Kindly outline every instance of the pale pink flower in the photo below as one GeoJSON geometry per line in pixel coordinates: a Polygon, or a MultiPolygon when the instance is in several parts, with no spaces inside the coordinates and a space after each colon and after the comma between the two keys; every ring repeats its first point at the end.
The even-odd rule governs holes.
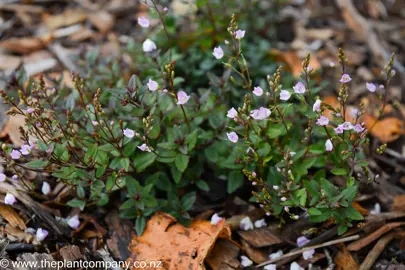
{"type": "Polygon", "coordinates": [[[73,229],[75,229],[79,228],[80,224],[79,216],[78,215],[74,215],[76,216],[71,217],[67,220],[67,224],[73,229]]]}
{"type": "Polygon", "coordinates": [[[351,81],[352,80],[349,74],[343,74],[340,80],[341,83],[347,83],[351,81]]]}
{"type": "Polygon", "coordinates": [[[94,126],[98,126],[100,124],[96,121],[92,121],[92,125],[94,126]]]}
{"type": "Polygon", "coordinates": [[[211,224],[213,225],[217,225],[223,218],[221,217],[216,213],[211,217],[211,224]]]}
{"type": "Polygon", "coordinates": [[[146,52],[151,52],[157,49],[157,47],[155,43],[151,40],[150,39],[146,39],[143,44],[143,51],[146,52]]]}
{"type": "Polygon", "coordinates": [[[33,114],[31,113],[35,112],[35,109],[33,108],[27,108],[27,110],[26,110],[28,114],[33,114]]]}
{"type": "Polygon", "coordinates": [[[123,135],[126,136],[126,137],[131,139],[132,138],[135,136],[135,132],[132,130],[128,128],[127,128],[123,130],[123,135]]]}
{"type": "Polygon", "coordinates": [[[329,121],[330,120],[326,117],[322,115],[317,121],[316,124],[320,126],[324,126],[328,125],[329,121]]]}
{"type": "Polygon", "coordinates": [[[344,132],[343,128],[339,125],[338,127],[334,128],[335,133],[338,134],[342,134],[344,132]]]}
{"type": "Polygon", "coordinates": [[[292,264],[291,262],[290,269],[291,270],[303,270],[305,269],[301,267],[298,263],[294,262],[292,264]]]}
{"type": "Polygon", "coordinates": [[[251,217],[246,217],[241,220],[239,225],[240,229],[245,230],[243,231],[247,231],[255,228],[254,227],[254,226],[250,218],[251,217]]]}
{"type": "Polygon", "coordinates": [[[333,149],[333,145],[330,139],[328,139],[325,144],[325,150],[328,151],[332,151],[333,149]]]}
{"type": "Polygon", "coordinates": [[[235,38],[237,39],[241,39],[245,36],[245,32],[247,31],[243,30],[240,30],[240,29],[236,31],[235,34],[235,38]]]}
{"type": "Polygon", "coordinates": [[[349,130],[353,129],[353,125],[349,122],[345,122],[340,125],[339,126],[344,130],[349,130]]]}
{"type": "Polygon", "coordinates": [[[29,155],[31,151],[31,147],[28,145],[25,144],[21,146],[20,152],[24,155],[29,155]]]}
{"type": "Polygon", "coordinates": [[[215,48],[214,47],[213,54],[216,59],[221,59],[224,55],[224,53],[221,47],[219,46],[215,48]]]}
{"type": "Polygon", "coordinates": [[[305,251],[304,251],[302,255],[303,255],[304,260],[307,260],[312,258],[315,252],[315,250],[313,249],[305,251]]]}
{"type": "Polygon", "coordinates": [[[259,228],[267,226],[267,224],[264,219],[259,219],[261,220],[257,220],[254,222],[254,226],[257,228],[259,228]]]}
{"type": "Polygon", "coordinates": [[[281,201],[284,202],[288,199],[285,197],[281,197],[281,201]]]}
{"type": "Polygon", "coordinates": [[[4,203],[7,205],[12,205],[16,202],[18,201],[16,200],[15,196],[10,193],[7,193],[4,199],[4,203]]]}
{"type": "Polygon", "coordinates": [[[149,20],[144,16],[138,18],[138,23],[141,27],[146,28],[148,28],[150,24],[149,20]]]}
{"type": "Polygon", "coordinates": [[[147,84],[149,90],[151,91],[155,91],[157,90],[159,86],[157,82],[151,79],[150,78],[147,84]]]}
{"type": "Polygon", "coordinates": [[[45,195],[49,194],[51,190],[51,185],[50,187],[49,183],[45,182],[43,182],[41,190],[44,195],[45,195]]]}
{"type": "Polygon", "coordinates": [[[137,148],[138,148],[142,151],[147,152],[151,152],[150,148],[144,143],[145,144],[140,145],[142,146],[137,146],[137,148]]]}
{"type": "Polygon", "coordinates": [[[294,92],[298,94],[304,94],[306,90],[306,89],[303,83],[302,82],[298,82],[294,87],[293,85],[294,92]]]}
{"type": "Polygon", "coordinates": [[[232,119],[236,117],[238,113],[237,112],[233,107],[229,110],[228,109],[227,116],[228,118],[232,118],[232,119]]]}
{"type": "Polygon", "coordinates": [[[250,116],[256,120],[263,120],[270,116],[271,112],[268,108],[260,107],[261,108],[252,111],[250,115],[250,116]]]}
{"type": "Polygon", "coordinates": [[[370,214],[375,215],[377,215],[381,213],[381,207],[379,203],[376,203],[373,210],[370,211],[370,214]]]}
{"type": "Polygon", "coordinates": [[[242,267],[247,267],[252,265],[254,263],[247,257],[242,255],[241,258],[241,263],[242,267]]]}
{"type": "Polygon", "coordinates": [[[38,240],[39,241],[43,241],[48,235],[49,234],[47,230],[41,228],[38,228],[37,232],[36,230],[36,237],[38,240]]]}
{"type": "Polygon", "coordinates": [[[4,173],[0,173],[0,182],[4,182],[6,179],[6,175],[4,173]]]}
{"type": "Polygon", "coordinates": [[[237,143],[239,138],[237,134],[236,133],[232,131],[233,132],[227,133],[228,140],[234,143],[237,143]]]}
{"type": "Polygon", "coordinates": [[[336,66],[334,62],[332,61],[330,61],[329,64],[330,67],[335,67],[336,66]]]}
{"type": "Polygon", "coordinates": [[[21,157],[21,153],[17,150],[12,150],[12,152],[10,154],[11,158],[15,160],[19,159],[21,157]]]}
{"type": "Polygon", "coordinates": [[[263,89],[259,86],[255,87],[254,86],[253,94],[255,94],[257,96],[262,96],[263,92],[263,89]]]}
{"type": "Polygon", "coordinates": [[[279,191],[279,186],[275,185],[273,185],[273,189],[277,191],[278,189],[279,191]]]}
{"type": "Polygon", "coordinates": [[[353,126],[353,130],[357,132],[358,133],[363,132],[365,128],[361,126],[363,125],[360,124],[355,124],[357,125],[353,126]]]}
{"type": "Polygon", "coordinates": [[[304,236],[300,236],[302,237],[298,237],[296,241],[298,247],[301,247],[309,243],[311,241],[304,236]]]}
{"type": "Polygon", "coordinates": [[[318,99],[317,99],[313,106],[313,111],[316,112],[320,112],[321,110],[321,105],[322,101],[318,99]]]}
{"type": "Polygon", "coordinates": [[[376,86],[376,85],[372,83],[366,82],[366,89],[367,87],[368,91],[373,92],[375,92],[377,87],[376,86]]]}
{"type": "Polygon", "coordinates": [[[286,101],[290,99],[291,95],[289,92],[290,91],[285,90],[281,90],[280,93],[280,99],[286,101]]]}
{"type": "Polygon", "coordinates": [[[180,91],[177,93],[177,97],[178,101],[177,103],[178,105],[182,105],[186,103],[187,103],[187,102],[190,98],[189,94],[188,96],[184,91],[180,91]]]}
{"type": "Polygon", "coordinates": [[[263,267],[265,268],[262,269],[267,270],[276,270],[277,268],[276,269],[276,264],[269,264],[263,267]]]}

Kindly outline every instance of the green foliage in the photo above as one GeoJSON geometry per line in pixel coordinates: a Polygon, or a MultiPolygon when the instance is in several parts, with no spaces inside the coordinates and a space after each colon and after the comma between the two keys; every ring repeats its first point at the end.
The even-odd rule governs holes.
{"type": "MultiPolygon", "coordinates": [[[[75,87],[52,90],[46,86],[44,80],[24,86],[26,79],[22,72],[16,79],[18,101],[2,92],[3,100],[12,106],[10,114],[25,116],[27,130],[21,134],[29,150],[29,161],[25,158],[13,159],[11,150],[4,146],[2,156],[19,176],[22,168],[48,173],[74,189],[77,196],[66,205],[82,209],[106,205],[119,198],[121,217],[135,220],[137,234],[141,234],[145,227],[147,218],[157,211],[166,211],[187,224],[190,217],[188,213],[192,208],[200,191],[209,192],[211,182],[226,178],[227,191],[231,193],[241,188],[247,178],[252,182],[256,201],[269,213],[283,219],[287,216],[296,219],[307,213],[313,222],[332,220],[339,225],[339,233],[344,233],[352,222],[363,218],[351,204],[358,190],[354,166],[361,167],[367,177],[367,163],[361,150],[366,143],[367,132],[356,133],[351,129],[337,135],[332,128],[347,122],[339,109],[329,108],[334,114],[329,126],[317,126],[315,122],[329,106],[322,103],[317,111],[312,110],[317,99],[312,70],[308,69],[309,55],[303,62],[302,82],[306,90],[304,94],[294,94],[287,100],[281,100],[282,83],[292,81],[288,74],[283,74],[269,59],[269,38],[261,33],[271,34],[270,23],[274,10],[248,0],[245,8],[267,15],[250,17],[236,2],[221,10],[222,1],[208,1],[197,1],[199,12],[194,16],[197,30],[191,35],[186,31],[173,38],[183,19],[164,13],[164,31],[152,31],[147,37],[156,41],[159,49],[146,53],[141,51],[142,45],[130,40],[124,52],[133,58],[128,83],[121,76],[129,71],[116,59],[99,57],[98,51],[89,52],[81,62],[86,74],[71,74],[75,87]],[[219,61],[212,54],[212,48],[225,41],[229,40],[225,46],[226,56],[219,61]],[[347,179],[347,187],[336,187],[331,180],[334,175],[347,179]],[[246,29],[246,37],[238,39],[235,32],[241,29],[246,29]],[[325,144],[328,138],[333,144],[333,150],[329,152],[325,144]],[[257,96],[253,93],[259,85],[265,94],[257,96]],[[228,117],[233,107],[237,115],[228,117]],[[231,12],[240,12],[235,17],[231,12]],[[273,76],[266,75],[275,72],[273,76]]],[[[341,83],[339,96],[342,107],[347,105],[347,84],[341,83]]],[[[340,55],[341,67],[345,65],[344,56],[340,55]]],[[[156,10],[151,10],[151,16],[159,17],[156,10]]],[[[386,74],[391,74],[392,65],[387,67],[386,74]]]]}

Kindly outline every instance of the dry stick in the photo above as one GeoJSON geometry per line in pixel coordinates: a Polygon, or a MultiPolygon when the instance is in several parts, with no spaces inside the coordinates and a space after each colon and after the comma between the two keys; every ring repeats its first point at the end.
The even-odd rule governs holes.
{"type": "Polygon", "coordinates": [[[387,245],[395,238],[401,238],[405,237],[405,231],[396,231],[398,232],[393,232],[387,235],[380,239],[370,252],[369,252],[367,256],[364,260],[359,269],[360,270],[366,270],[371,269],[374,263],[380,255],[384,250],[387,245]]]}
{"type": "Polygon", "coordinates": [[[300,254],[306,251],[308,251],[314,249],[320,248],[345,242],[356,240],[360,238],[360,236],[358,235],[348,237],[339,239],[331,241],[325,243],[307,247],[303,248],[299,250],[288,253],[278,258],[266,261],[256,266],[256,268],[262,267],[271,263],[273,263],[281,260],[285,258],[300,254]]]}

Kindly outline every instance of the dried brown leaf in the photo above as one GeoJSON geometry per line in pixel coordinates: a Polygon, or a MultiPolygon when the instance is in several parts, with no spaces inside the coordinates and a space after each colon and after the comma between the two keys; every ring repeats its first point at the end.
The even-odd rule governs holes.
{"type": "Polygon", "coordinates": [[[25,230],[27,228],[25,223],[24,221],[12,207],[4,204],[0,204],[0,215],[5,219],[6,219],[9,224],[13,227],[17,227],[21,229],[21,230],[25,230]]]}
{"type": "Polygon", "coordinates": [[[394,117],[390,117],[377,121],[377,119],[367,113],[364,117],[365,127],[370,130],[371,134],[376,137],[384,143],[392,142],[398,139],[401,135],[405,133],[405,126],[404,122],[399,119],[394,117]]]}

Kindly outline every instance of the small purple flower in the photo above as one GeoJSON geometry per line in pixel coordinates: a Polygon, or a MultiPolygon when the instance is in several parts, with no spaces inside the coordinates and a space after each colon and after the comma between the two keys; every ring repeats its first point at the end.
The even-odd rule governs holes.
{"type": "Polygon", "coordinates": [[[221,217],[216,213],[211,217],[211,224],[213,225],[217,225],[223,218],[221,217]]]}
{"type": "Polygon", "coordinates": [[[4,173],[0,173],[0,182],[4,182],[6,179],[6,175],[4,173]]]}
{"type": "Polygon", "coordinates": [[[167,13],[169,11],[168,7],[165,7],[163,10],[163,12],[167,13]]]}
{"type": "Polygon", "coordinates": [[[329,64],[330,68],[331,66],[332,68],[336,66],[334,62],[332,61],[330,61],[329,64]]]}
{"type": "Polygon", "coordinates": [[[27,108],[27,110],[26,110],[28,114],[31,114],[35,112],[35,109],[33,108],[27,108]]]}
{"type": "Polygon", "coordinates": [[[368,91],[373,92],[375,92],[377,87],[376,86],[376,85],[372,83],[366,82],[366,89],[367,87],[368,91]]]}
{"type": "Polygon", "coordinates": [[[29,155],[31,151],[31,147],[28,145],[25,144],[21,146],[20,152],[24,155],[29,155]]]}
{"type": "Polygon", "coordinates": [[[241,39],[245,36],[245,32],[247,31],[244,30],[237,30],[235,33],[235,38],[237,39],[241,39]]]}
{"type": "Polygon", "coordinates": [[[248,267],[252,265],[254,263],[247,257],[242,255],[241,258],[241,262],[239,263],[243,266],[241,267],[248,267]]]}
{"type": "Polygon", "coordinates": [[[329,121],[330,120],[326,117],[322,115],[317,121],[316,124],[320,126],[324,126],[328,125],[329,121]]]}
{"type": "Polygon", "coordinates": [[[298,247],[302,247],[303,246],[310,242],[311,241],[304,236],[300,236],[302,237],[297,238],[296,242],[298,247]]]}
{"type": "Polygon", "coordinates": [[[392,77],[396,75],[396,70],[394,69],[391,70],[391,75],[392,77]]]}
{"type": "Polygon", "coordinates": [[[344,132],[343,128],[339,125],[338,127],[334,128],[335,133],[338,134],[342,134],[344,132]]]}
{"type": "Polygon", "coordinates": [[[234,119],[237,115],[238,114],[236,110],[232,107],[229,111],[228,109],[227,116],[229,118],[230,118],[234,119]]]}
{"type": "Polygon", "coordinates": [[[321,105],[322,101],[318,99],[317,99],[313,106],[313,111],[316,112],[320,112],[321,110],[321,105]]]}
{"type": "Polygon", "coordinates": [[[18,176],[16,174],[12,176],[13,181],[14,180],[17,180],[18,178],[18,176]]]}
{"type": "Polygon", "coordinates": [[[146,28],[148,28],[150,24],[149,20],[144,16],[138,18],[138,23],[141,27],[146,28]]]}
{"type": "Polygon", "coordinates": [[[267,224],[264,219],[259,219],[261,220],[258,220],[254,222],[254,226],[257,228],[259,228],[267,226],[267,224]]]}
{"type": "Polygon", "coordinates": [[[11,158],[15,160],[19,159],[21,157],[21,153],[17,150],[12,150],[12,152],[10,154],[11,158]]]}
{"type": "Polygon", "coordinates": [[[304,251],[302,255],[303,255],[304,260],[308,260],[312,258],[313,258],[313,256],[315,252],[315,250],[313,249],[305,251],[304,251]]]}
{"type": "Polygon", "coordinates": [[[298,94],[304,94],[306,90],[306,89],[303,83],[302,82],[298,82],[294,87],[293,85],[294,92],[298,94]]]}
{"type": "Polygon", "coordinates": [[[16,198],[11,193],[7,193],[4,199],[4,203],[7,205],[12,205],[16,202],[17,202],[16,198]]]}
{"type": "Polygon", "coordinates": [[[67,224],[73,229],[78,229],[80,225],[80,221],[78,215],[74,215],[76,216],[71,217],[67,220],[67,224]]]}
{"type": "Polygon", "coordinates": [[[178,105],[182,105],[186,103],[187,103],[187,102],[190,98],[189,94],[188,96],[184,91],[180,91],[177,93],[177,97],[178,101],[177,103],[178,105]]]}
{"type": "Polygon", "coordinates": [[[135,132],[132,130],[128,128],[127,128],[123,130],[123,135],[126,136],[126,137],[131,139],[132,138],[135,136],[135,132]]]}
{"type": "Polygon", "coordinates": [[[257,96],[262,96],[263,94],[263,89],[259,86],[255,87],[254,86],[253,94],[255,94],[257,96]]]}
{"type": "Polygon", "coordinates": [[[247,217],[243,218],[240,222],[240,226],[239,226],[241,230],[247,231],[255,228],[254,227],[254,226],[250,218],[251,217],[247,217]]]}
{"type": "Polygon", "coordinates": [[[273,189],[277,191],[278,189],[279,191],[279,186],[275,185],[273,185],[273,189]]]}
{"type": "Polygon", "coordinates": [[[233,132],[227,133],[228,140],[234,143],[237,143],[239,138],[237,134],[236,133],[232,131],[233,132]]]}
{"type": "Polygon", "coordinates": [[[221,59],[224,55],[224,53],[221,47],[219,46],[217,47],[215,47],[213,51],[213,54],[216,59],[221,59]]]}
{"type": "Polygon", "coordinates": [[[151,79],[149,79],[149,82],[147,84],[149,90],[151,91],[155,91],[157,90],[159,86],[157,82],[151,79]]]}
{"type": "Polygon", "coordinates": [[[40,228],[39,227],[36,233],[36,236],[39,241],[43,241],[48,235],[49,234],[47,230],[40,228]]]}
{"type": "Polygon", "coordinates": [[[347,83],[351,81],[352,80],[349,74],[343,74],[340,80],[341,83],[347,83]]]}
{"type": "Polygon", "coordinates": [[[151,152],[150,148],[144,143],[145,144],[140,145],[142,146],[137,146],[137,148],[138,148],[142,151],[147,152],[151,152]]]}
{"type": "Polygon", "coordinates": [[[331,151],[333,150],[333,145],[330,139],[328,139],[325,144],[325,150],[330,152],[331,151]]]}
{"type": "Polygon", "coordinates": [[[286,90],[281,90],[280,95],[280,99],[285,101],[289,100],[289,99],[291,96],[291,94],[286,90]]]}
{"type": "Polygon", "coordinates": [[[289,207],[288,206],[284,206],[284,211],[289,212],[289,207]]]}
{"type": "Polygon", "coordinates": [[[92,123],[93,126],[97,126],[100,124],[98,122],[93,120],[92,123]]]}
{"type": "Polygon", "coordinates": [[[357,132],[358,133],[363,132],[365,128],[361,126],[363,125],[359,124],[356,124],[353,128],[353,130],[357,132]]]}
{"type": "Polygon", "coordinates": [[[349,122],[344,122],[343,124],[339,125],[344,130],[349,130],[353,129],[353,125],[349,122]]]}
{"type": "Polygon", "coordinates": [[[288,199],[285,197],[281,197],[281,201],[284,202],[288,199]]]}

